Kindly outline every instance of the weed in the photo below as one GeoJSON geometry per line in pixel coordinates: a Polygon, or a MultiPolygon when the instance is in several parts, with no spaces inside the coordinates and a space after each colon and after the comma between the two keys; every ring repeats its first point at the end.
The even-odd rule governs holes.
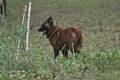
{"type": "Polygon", "coordinates": [[[23,8],[23,7],[26,3],[27,5],[29,0],[19,0],[21,1],[14,0],[10,0],[9,2],[8,0],[7,12],[8,14],[6,18],[0,15],[0,79],[3,80],[38,80],[84,80],[88,79],[93,80],[91,79],[98,80],[118,80],[120,79],[119,74],[120,76],[120,63],[119,65],[120,57],[120,33],[119,35],[120,29],[120,18],[119,20],[120,15],[120,11],[119,6],[120,8],[119,0],[84,0],[86,1],[80,0],[67,0],[61,1],[53,0],[47,1],[49,0],[31,0],[32,4],[31,19],[31,27],[32,27],[30,31],[29,52],[30,53],[26,54],[25,49],[26,26],[21,24],[23,8]],[[64,27],[75,26],[73,25],[78,26],[81,28],[84,35],[84,40],[82,49],[80,54],[75,58],[74,59],[74,55],[69,52],[69,56],[68,59],[64,58],[61,53],[60,55],[55,61],[54,58],[54,54],[52,48],[49,43],[47,39],[44,37],[40,38],[38,33],[37,31],[39,25],[49,16],[53,16],[56,22],[56,25],[58,25],[64,28],[64,27]],[[18,56],[17,54],[16,56],[19,37],[21,40],[20,47],[18,56]],[[18,59],[16,61],[16,57],[17,55],[18,59]]]}

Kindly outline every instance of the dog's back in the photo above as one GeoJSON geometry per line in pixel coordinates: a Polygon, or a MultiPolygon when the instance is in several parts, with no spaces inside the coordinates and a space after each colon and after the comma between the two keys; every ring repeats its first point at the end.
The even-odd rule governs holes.
{"type": "Polygon", "coordinates": [[[79,52],[82,46],[82,43],[83,39],[81,30],[77,27],[70,27],[65,29],[61,28],[58,39],[58,46],[59,44],[61,49],[64,45],[65,44],[66,44],[67,49],[71,49],[69,50],[73,52],[73,48],[74,46],[74,51],[77,52],[79,52]]]}

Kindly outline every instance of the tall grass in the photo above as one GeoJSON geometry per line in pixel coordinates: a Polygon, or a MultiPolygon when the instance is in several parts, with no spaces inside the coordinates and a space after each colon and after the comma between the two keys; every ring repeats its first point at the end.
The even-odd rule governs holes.
{"type": "Polygon", "coordinates": [[[20,0],[22,1],[11,0],[8,4],[8,15],[5,19],[3,16],[0,16],[0,71],[0,79],[3,80],[18,80],[22,79],[27,80],[72,80],[76,79],[80,80],[84,79],[105,80],[118,80],[120,79],[119,74],[120,76],[120,66],[119,62],[120,58],[120,33],[119,35],[120,29],[119,25],[120,21],[119,16],[120,16],[119,5],[120,7],[119,1],[120,0],[84,0],[86,1],[80,0],[67,0],[63,1],[49,0],[51,1],[45,0],[40,0],[42,1],[36,0],[31,0],[32,2],[31,26],[29,46],[29,50],[28,54],[26,54],[25,49],[26,25],[22,25],[21,23],[23,11],[23,6],[27,3],[28,5],[28,1],[20,0]],[[68,59],[64,58],[61,53],[58,58],[59,59],[54,60],[54,56],[52,48],[49,43],[47,39],[45,37],[41,38],[39,37],[39,33],[35,31],[37,31],[37,29],[40,25],[45,19],[45,18],[49,16],[53,16],[54,20],[55,22],[56,20],[56,25],[58,25],[64,28],[68,27],[72,25],[78,26],[81,28],[84,35],[84,40],[83,47],[81,52],[75,60],[74,57],[69,51],[69,55],[68,59]],[[19,36],[21,40],[19,53],[20,54],[16,55],[19,38],[19,36]],[[18,58],[16,61],[16,56],[18,56],[18,58]],[[28,59],[25,58],[27,57],[28,59]]]}

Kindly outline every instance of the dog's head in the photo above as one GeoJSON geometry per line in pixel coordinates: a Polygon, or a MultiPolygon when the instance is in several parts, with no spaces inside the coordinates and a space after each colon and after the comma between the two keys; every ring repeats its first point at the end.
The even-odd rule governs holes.
{"type": "Polygon", "coordinates": [[[43,23],[39,29],[37,30],[42,33],[40,35],[42,36],[46,34],[46,35],[48,38],[50,33],[51,33],[54,26],[53,24],[53,20],[52,17],[50,17],[46,19],[44,23],[43,21],[43,23]]]}

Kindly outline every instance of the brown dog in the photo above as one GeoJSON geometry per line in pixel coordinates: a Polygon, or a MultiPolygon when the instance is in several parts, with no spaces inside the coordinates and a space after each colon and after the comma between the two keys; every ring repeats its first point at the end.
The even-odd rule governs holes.
{"type": "Polygon", "coordinates": [[[82,46],[82,43],[83,39],[81,30],[77,27],[70,27],[65,29],[58,27],[60,26],[56,26],[53,24],[53,20],[52,17],[49,17],[41,26],[38,30],[40,33],[41,31],[41,36],[45,35],[46,33],[46,37],[49,39],[50,43],[52,46],[54,50],[54,54],[55,58],[56,60],[56,58],[59,54],[59,52],[61,49],[63,54],[67,59],[68,55],[68,51],[69,49],[72,53],[75,52],[79,53],[82,46]]]}

